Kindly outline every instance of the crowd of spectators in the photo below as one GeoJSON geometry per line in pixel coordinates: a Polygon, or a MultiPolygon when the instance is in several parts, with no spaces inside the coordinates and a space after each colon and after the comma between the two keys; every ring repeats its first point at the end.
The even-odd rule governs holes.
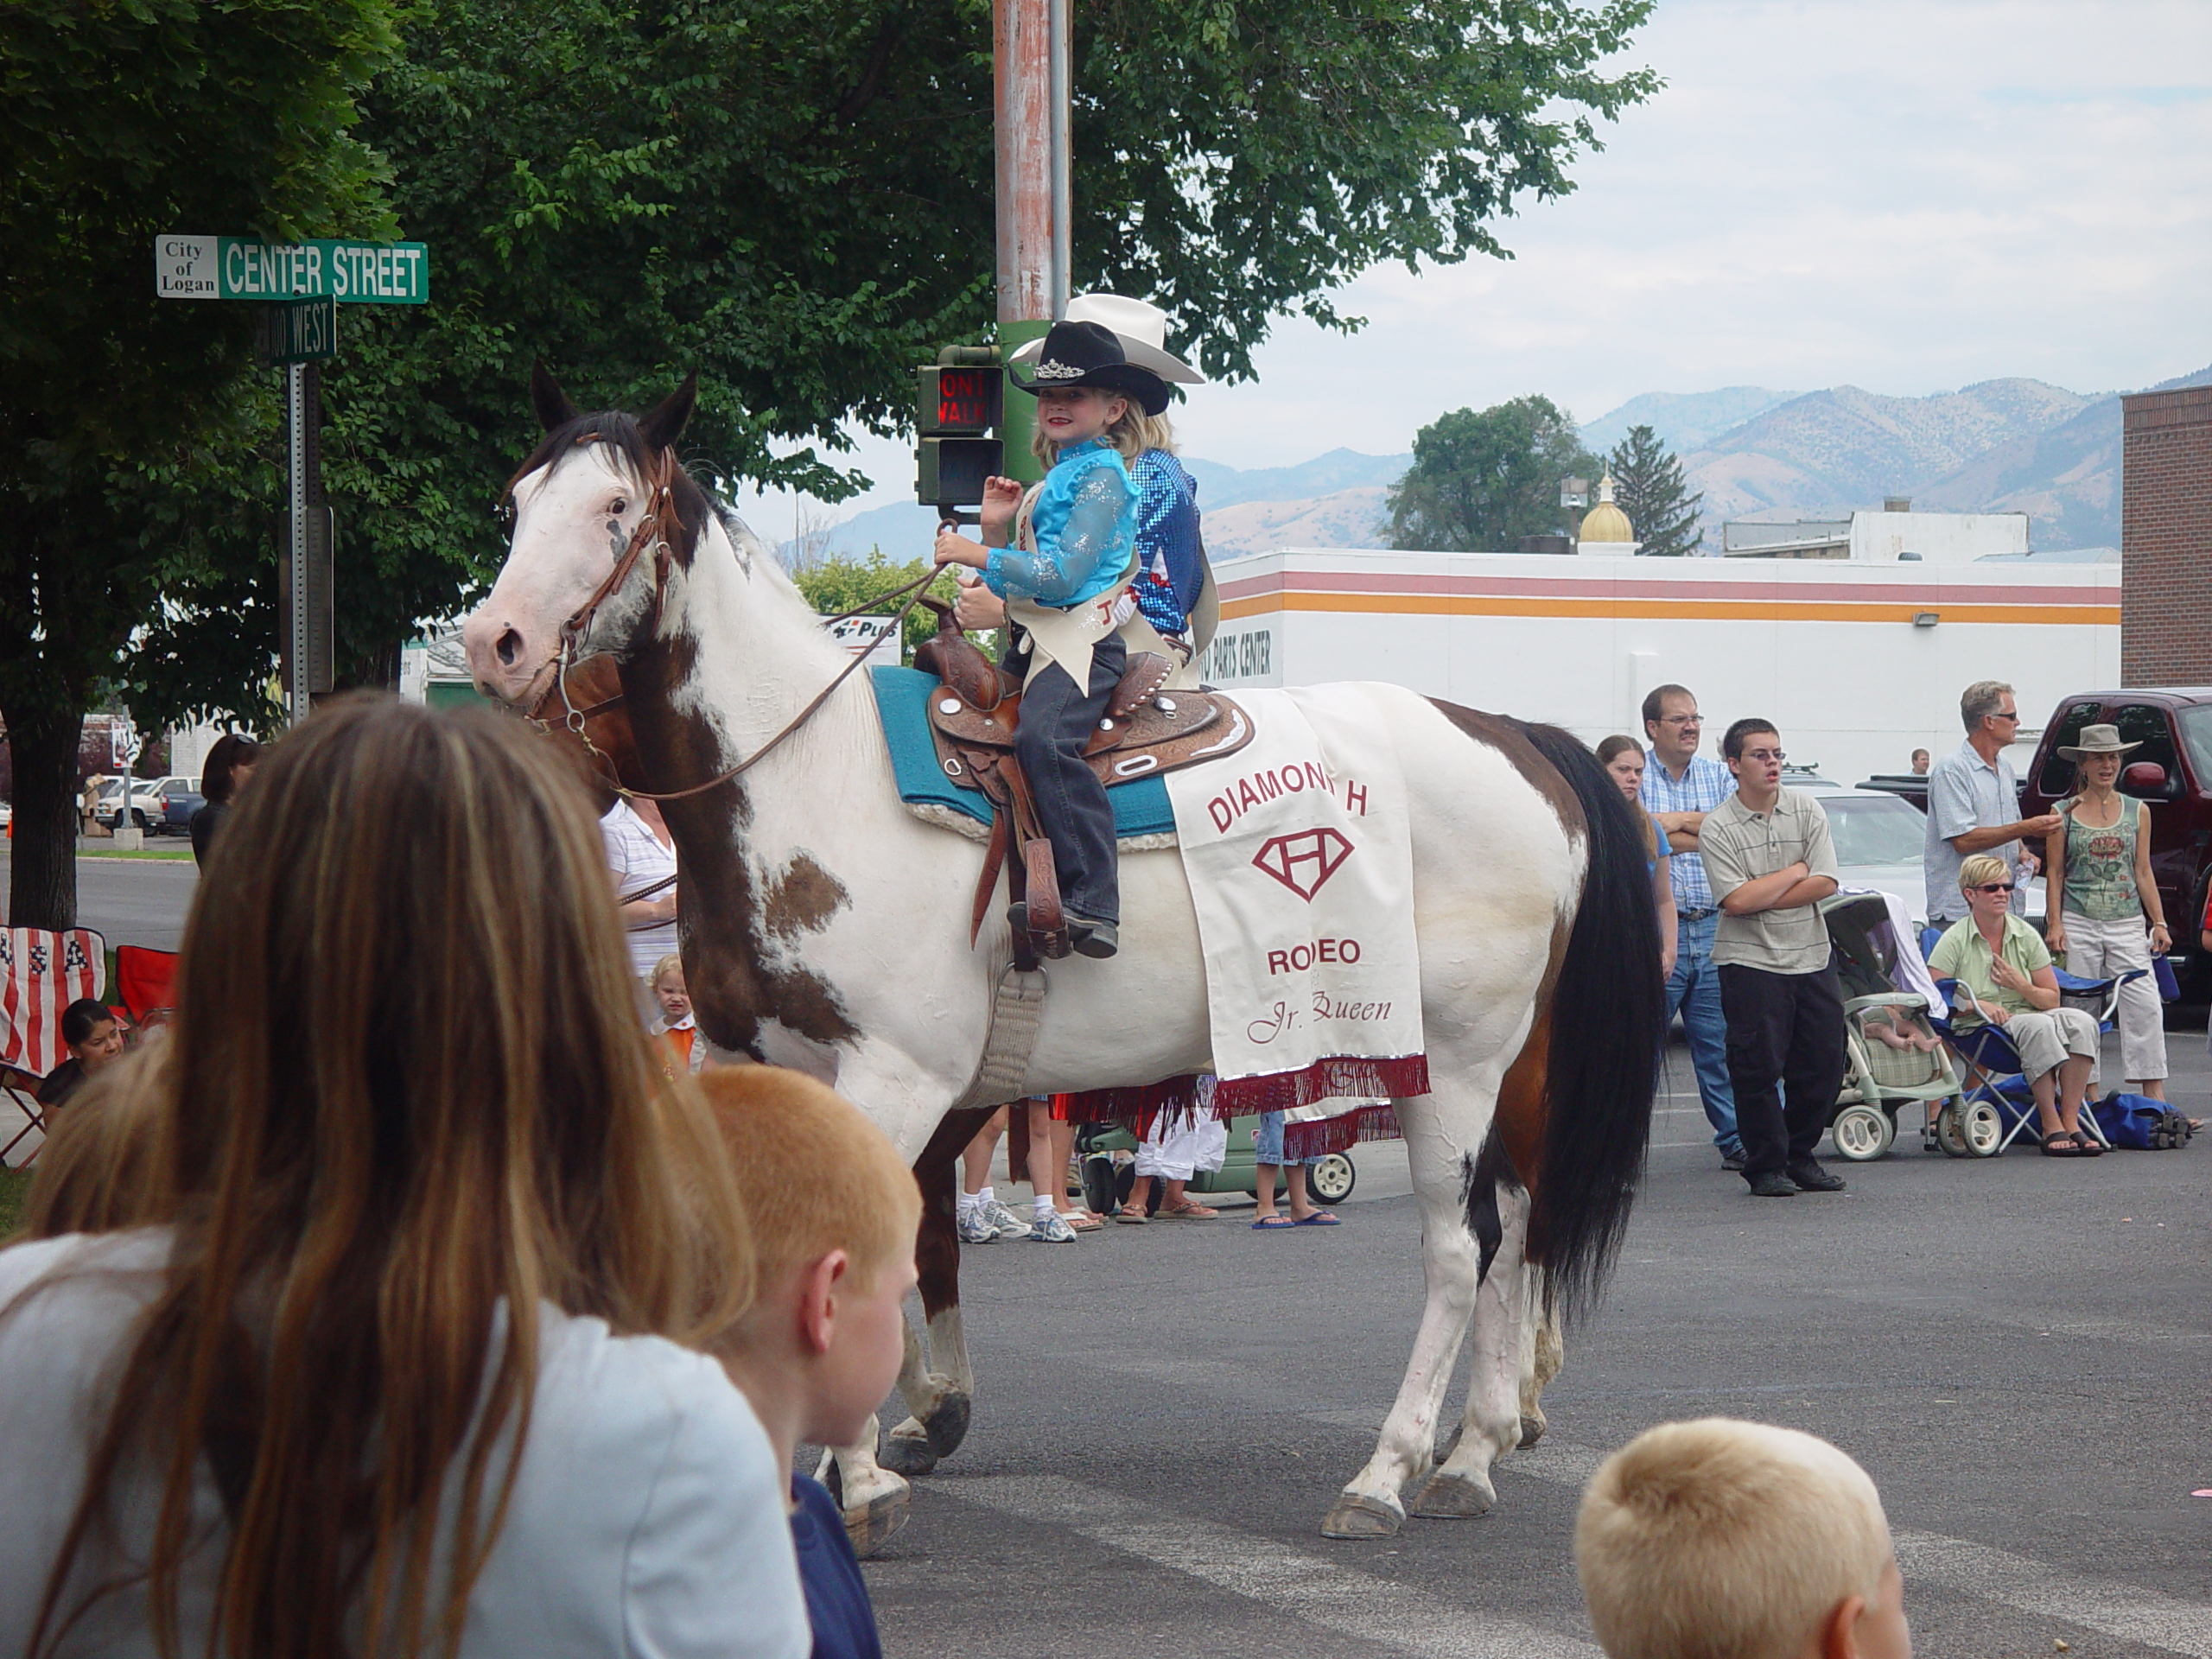
{"type": "MultiPolygon", "coordinates": [[[[1844,1183],[1813,1156],[1846,1071],[1845,1009],[1819,903],[1837,891],[1838,873],[1824,809],[1810,793],[1786,787],[1782,737],[1764,720],[1737,720],[1723,737],[1719,761],[1699,753],[1704,721],[1688,687],[1658,686],[1641,707],[1648,749],[1625,735],[1605,739],[1598,758],[1644,810],[1663,927],[1669,1013],[1681,1013],[1700,1096],[1725,1168],[1739,1171],[1756,1196],[1838,1191],[1844,1183]]],[[[2128,977],[2117,992],[2123,1068],[2130,1090],[2163,1100],[2167,1064],[2152,960],[2171,946],[2150,867],[2150,809],[2115,788],[2128,745],[2113,727],[2091,725],[2059,753],[2077,765],[2082,788],[2047,813],[2023,819],[2017,778],[2005,755],[2020,727],[2012,687],[1984,680],[1961,693],[1962,743],[1940,757],[1915,750],[1913,769],[1928,779],[1923,867],[1933,973],[1957,988],[1947,1017],[1962,1032],[1989,1022],[2005,1026],[2040,1117],[2040,1146],[2050,1156],[2094,1156],[2104,1147],[2081,1121],[2099,1065],[2097,1020],[2062,1004],[2052,952],[2085,978],[2128,977]],[[2049,918],[2044,936],[2024,922],[2026,884],[2049,867],[2049,918]]],[[[1876,1020],[1868,1031],[1893,1047],[1933,1044],[1876,1020]]]]}

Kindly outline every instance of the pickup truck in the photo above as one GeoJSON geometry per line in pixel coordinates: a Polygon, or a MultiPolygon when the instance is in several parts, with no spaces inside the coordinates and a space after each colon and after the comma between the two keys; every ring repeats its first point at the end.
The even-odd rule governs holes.
{"type": "Polygon", "coordinates": [[[2097,721],[2115,725],[2123,741],[2141,743],[2123,770],[2118,788],[2152,806],[2152,868],[2176,946],[2176,965],[2184,1001],[2198,1003],[2212,998],[2212,960],[2198,944],[2212,875],[2212,688],[2161,688],[2077,693],[2063,699],[2051,716],[2031,764],[2021,771],[2023,817],[2043,815],[2075,790],[2075,765],[2057,753],[2058,747],[2075,744],[2083,726],[2097,721]]]}
{"type": "Polygon", "coordinates": [[[188,835],[192,817],[205,804],[198,779],[171,777],[160,781],[161,817],[157,827],[162,833],[188,835]]]}

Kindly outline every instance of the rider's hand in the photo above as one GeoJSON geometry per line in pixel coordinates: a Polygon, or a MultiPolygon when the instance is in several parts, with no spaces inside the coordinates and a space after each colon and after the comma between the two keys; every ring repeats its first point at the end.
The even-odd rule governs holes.
{"type": "Polygon", "coordinates": [[[1001,539],[1012,523],[1024,493],[1024,486],[1016,480],[995,475],[987,479],[979,513],[980,527],[988,536],[995,532],[1001,539]]]}
{"type": "Polygon", "coordinates": [[[989,550],[947,527],[941,528],[937,537],[933,552],[934,563],[940,567],[950,564],[967,565],[980,569],[988,566],[989,550]]]}
{"type": "Polygon", "coordinates": [[[955,603],[955,618],[960,627],[966,631],[983,632],[997,628],[1004,623],[1006,617],[1005,603],[982,582],[962,576],[955,603]]]}

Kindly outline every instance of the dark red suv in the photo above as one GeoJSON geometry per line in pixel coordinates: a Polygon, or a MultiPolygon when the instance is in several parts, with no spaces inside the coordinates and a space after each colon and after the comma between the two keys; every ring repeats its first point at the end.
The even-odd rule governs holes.
{"type": "Polygon", "coordinates": [[[2212,873],[2212,687],[2083,692],[2063,698],[2048,723],[2033,760],[2023,774],[2022,815],[2037,817],[2075,789],[2075,764],[2056,753],[2060,747],[2075,744],[2083,726],[2099,722],[2116,725],[2123,741],[2142,743],[2128,758],[2119,789],[2152,804],[2152,870],[2176,946],[2176,962],[2185,1001],[2201,1002],[2212,996],[2212,961],[2198,944],[2212,873]]]}

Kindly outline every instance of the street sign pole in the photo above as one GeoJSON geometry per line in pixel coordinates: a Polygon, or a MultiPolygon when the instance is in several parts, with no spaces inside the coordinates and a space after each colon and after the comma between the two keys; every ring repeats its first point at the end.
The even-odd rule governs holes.
{"type": "Polygon", "coordinates": [[[295,362],[283,366],[287,440],[289,596],[287,626],[288,702],[289,723],[296,726],[307,718],[311,708],[308,640],[308,364],[295,362]]]}

